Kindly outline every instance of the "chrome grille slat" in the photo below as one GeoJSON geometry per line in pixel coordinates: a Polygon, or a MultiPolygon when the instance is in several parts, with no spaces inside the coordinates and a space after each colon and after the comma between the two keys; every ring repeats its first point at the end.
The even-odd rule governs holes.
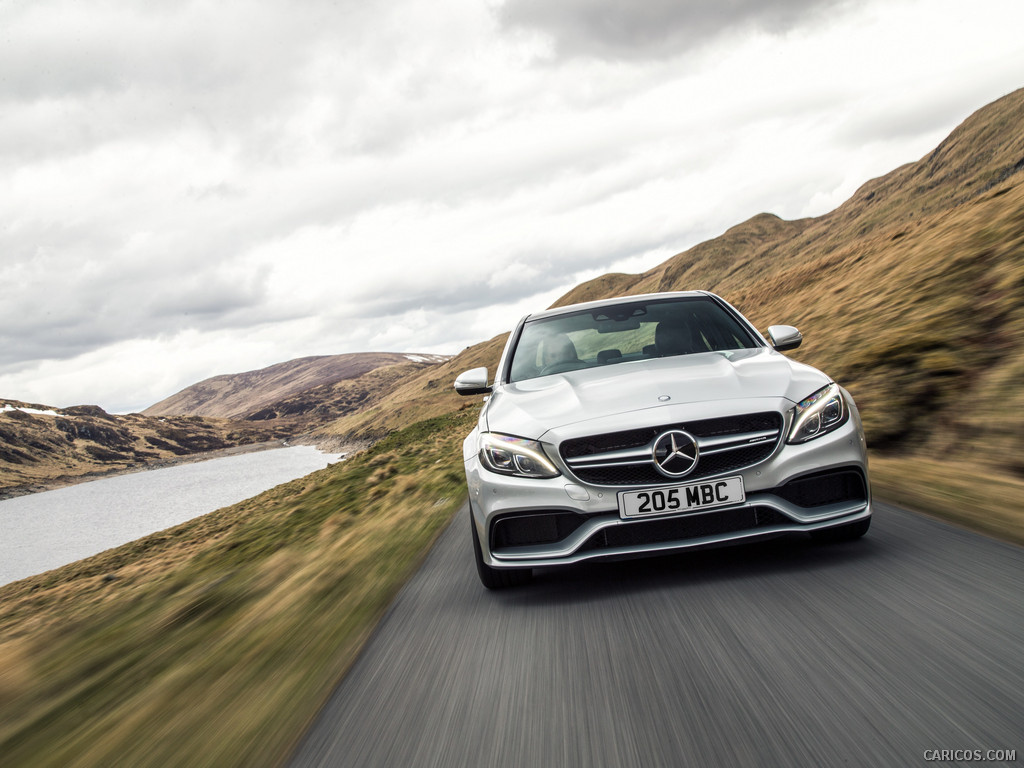
{"type": "Polygon", "coordinates": [[[713,438],[698,438],[698,442],[701,452],[713,452],[717,450],[730,450],[740,447],[744,447],[764,438],[777,439],[780,430],[767,430],[759,432],[731,435],[713,438]]]}
{"type": "Polygon", "coordinates": [[[650,459],[651,445],[649,444],[642,449],[634,449],[615,451],[576,458],[567,460],[570,466],[594,466],[627,463],[638,463],[650,459]]]}

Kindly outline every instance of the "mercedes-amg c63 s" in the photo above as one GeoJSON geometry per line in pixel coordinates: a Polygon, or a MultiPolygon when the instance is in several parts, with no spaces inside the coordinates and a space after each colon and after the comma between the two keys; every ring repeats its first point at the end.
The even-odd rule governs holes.
{"type": "Polygon", "coordinates": [[[533,568],[571,564],[595,558],[626,558],[801,532],[828,541],[861,537],[869,528],[871,511],[865,440],[859,414],[849,393],[823,373],[780,354],[801,344],[801,334],[791,326],[770,326],[767,341],[730,303],[706,291],[632,296],[563,307],[525,316],[508,339],[494,382],[489,385],[486,367],[465,372],[456,379],[455,390],[464,395],[489,394],[476,427],[464,442],[473,546],[480,579],[490,589],[527,581],[533,568]]]}

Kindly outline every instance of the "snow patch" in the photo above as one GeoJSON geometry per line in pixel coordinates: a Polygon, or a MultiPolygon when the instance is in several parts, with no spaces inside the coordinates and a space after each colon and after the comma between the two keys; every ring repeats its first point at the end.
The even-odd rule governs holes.
{"type": "Polygon", "coordinates": [[[17,407],[10,404],[4,404],[2,408],[0,408],[0,412],[7,412],[16,410],[33,415],[44,415],[55,416],[59,415],[55,410],[41,410],[24,407],[17,407]]]}

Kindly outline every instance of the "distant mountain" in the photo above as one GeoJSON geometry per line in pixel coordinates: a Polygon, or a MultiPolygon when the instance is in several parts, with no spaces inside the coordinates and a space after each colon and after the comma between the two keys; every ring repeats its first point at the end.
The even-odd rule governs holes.
{"type": "MultiPolygon", "coordinates": [[[[62,485],[114,472],[142,468],[215,451],[232,451],[257,443],[297,438],[340,417],[371,406],[405,379],[448,359],[443,356],[423,354],[367,353],[303,358],[247,373],[217,376],[194,385],[147,409],[143,414],[112,415],[93,404],[61,409],[9,399],[0,401],[0,498],[62,485]]],[[[320,443],[340,446],[344,441],[332,437],[320,443]]]]}
{"type": "Polygon", "coordinates": [[[274,424],[256,424],[198,417],[147,417],[139,414],[113,415],[92,404],[61,409],[9,399],[0,399],[0,498],[70,483],[117,471],[142,468],[196,454],[270,441],[288,436],[288,432],[274,424]]]}
{"type": "Polygon", "coordinates": [[[242,373],[218,375],[192,385],[144,410],[142,415],[191,415],[226,418],[245,419],[261,413],[254,418],[264,419],[311,410],[315,403],[304,410],[294,409],[289,413],[276,414],[273,405],[309,390],[355,379],[377,368],[408,363],[432,364],[446,360],[445,356],[418,354],[384,353],[355,353],[329,356],[305,357],[242,373]]]}

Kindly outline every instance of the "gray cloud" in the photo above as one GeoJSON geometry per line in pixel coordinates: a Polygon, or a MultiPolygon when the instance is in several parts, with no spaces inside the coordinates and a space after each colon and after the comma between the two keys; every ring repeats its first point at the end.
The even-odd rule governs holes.
{"type": "Polygon", "coordinates": [[[839,0],[701,0],[697,2],[584,0],[455,0],[370,2],[360,0],[155,2],[40,0],[0,7],[0,394],[56,404],[89,401],[140,408],[194,380],[300,356],[372,349],[451,351],[507,329],[523,311],[537,310],[579,280],[613,268],[639,271],[762,210],[799,216],[812,196],[838,205],[842,189],[914,157],[896,137],[916,137],[979,101],[978,89],[995,95],[1019,79],[1019,25],[984,26],[1007,5],[972,14],[970,31],[945,8],[922,18],[917,0],[850,6],[839,0]],[[547,36],[560,66],[534,66],[547,36]],[[698,73],[681,64],[676,55],[701,47],[698,73]],[[994,66],[991,50],[1004,51],[1005,67],[994,66]],[[783,45],[758,33],[789,34],[783,45]]]}
{"type": "Polygon", "coordinates": [[[4,3],[0,10],[3,39],[0,48],[0,104],[6,115],[0,130],[0,158],[65,155],[122,139],[155,140],[190,124],[214,137],[244,138],[246,151],[266,156],[280,141],[279,128],[320,85],[316,79],[318,63],[341,49],[351,52],[349,83],[335,79],[340,94],[359,87],[356,60],[388,55],[386,50],[376,51],[364,29],[373,21],[373,10],[357,0],[309,0],[298,13],[292,4],[270,0],[263,2],[118,4],[104,8],[63,0],[41,0],[31,3],[4,3]]]}
{"type": "Polygon", "coordinates": [[[265,306],[267,270],[257,270],[243,277],[187,262],[112,259],[106,263],[90,262],[89,248],[56,256],[44,254],[28,261],[29,267],[10,271],[0,283],[0,367],[37,361],[69,359],[125,339],[157,337],[186,330],[214,331],[229,328],[244,328],[266,322],[289,320],[305,310],[280,311],[265,306]]]}
{"type": "Polygon", "coordinates": [[[509,0],[499,9],[499,19],[507,28],[539,31],[552,39],[557,55],[570,58],[580,56],[609,59],[636,60],[664,58],[694,51],[726,33],[754,29],[775,33],[786,32],[845,4],[847,0],[677,0],[509,0]]]}
{"type": "MultiPolygon", "coordinates": [[[[679,232],[667,238],[631,232],[629,237],[608,243],[598,256],[588,247],[563,248],[554,253],[541,251],[510,253],[506,258],[489,260],[490,271],[475,275],[467,271],[460,275],[442,273],[428,280],[403,280],[401,276],[393,276],[350,296],[346,306],[337,310],[337,316],[349,318],[370,318],[381,322],[416,310],[427,310],[437,315],[453,315],[500,306],[509,306],[551,291],[565,292],[576,284],[576,275],[631,256],[685,240],[687,236],[679,232]],[[495,280],[495,273],[504,269],[500,280],[495,280]]],[[[547,307],[539,305],[530,307],[533,312],[547,307]]]]}
{"type": "Polygon", "coordinates": [[[875,100],[851,116],[836,133],[836,138],[852,146],[862,145],[869,142],[890,141],[896,138],[935,134],[936,127],[954,125],[966,118],[976,106],[970,92],[962,90],[955,85],[943,82],[921,83],[913,100],[902,98],[875,100]],[[965,104],[972,106],[965,112],[965,104]]]}

